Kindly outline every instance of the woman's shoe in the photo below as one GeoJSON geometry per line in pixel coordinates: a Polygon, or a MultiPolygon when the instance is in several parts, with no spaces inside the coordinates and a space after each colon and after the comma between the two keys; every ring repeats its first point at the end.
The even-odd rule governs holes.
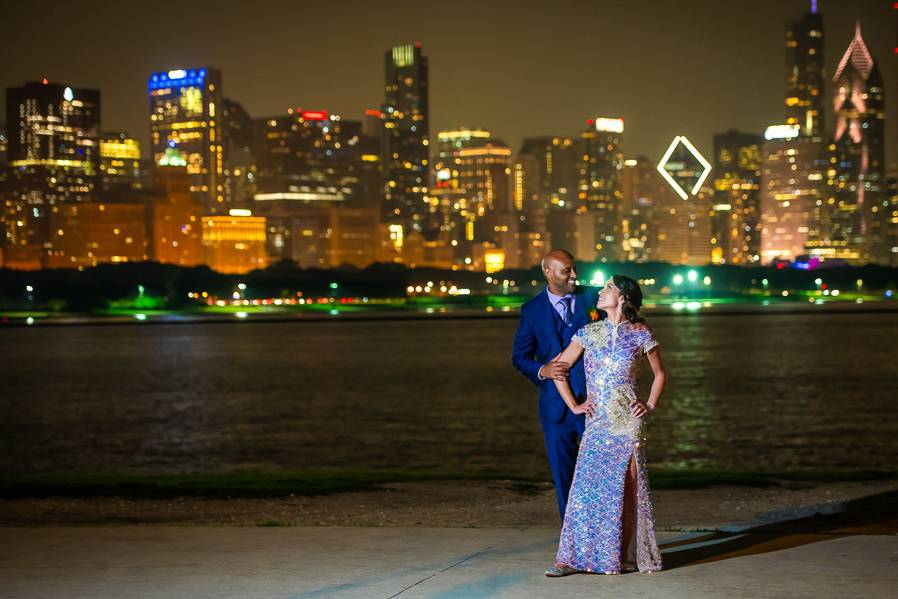
{"type": "Polygon", "coordinates": [[[575,574],[579,572],[579,570],[566,566],[553,565],[545,571],[545,576],[550,577],[561,577],[570,575],[575,574]]]}

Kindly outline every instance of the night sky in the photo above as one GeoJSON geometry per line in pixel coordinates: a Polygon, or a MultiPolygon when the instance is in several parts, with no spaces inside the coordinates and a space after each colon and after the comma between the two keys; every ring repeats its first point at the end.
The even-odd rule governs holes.
{"type": "MultiPolygon", "coordinates": [[[[711,135],[732,128],[761,132],[766,125],[784,120],[784,23],[810,9],[805,0],[552,1],[331,1],[323,2],[20,2],[4,4],[0,28],[5,50],[0,82],[3,88],[46,77],[55,82],[102,90],[103,129],[127,131],[146,142],[148,135],[146,80],[151,71],[206,65],[222,68],[225,95],[243,104],[253,117],[285,113],[288,107],[329,110],[354,120],[383,101],[383,52],[392,45],[420,41],[430,64],[431,133],[461,125],[485,127],[517,149],[523,136],[553,134],[574,135],[592,115],[623,116],[627,122],[622,147],[627,155],[643,154],[656,161],[674,134],[687,134],[706,155],[711,155],[711,135]]],[[[891,0],[819,0],[824,17],[827,76],[830,80],[860,18],[865,38],[885,80],[887,103],[887,161],[894,166],[898,160],[898,93],[896,86],[895,17],[891,0]]]]}

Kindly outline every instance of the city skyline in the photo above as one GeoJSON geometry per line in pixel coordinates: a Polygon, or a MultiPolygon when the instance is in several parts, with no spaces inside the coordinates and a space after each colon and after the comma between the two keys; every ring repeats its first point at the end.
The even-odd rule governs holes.
{"type": "MultiPolygon", "coordinates": [[[[102,38],[103,46],[66,43],[70,36],[45,35],[44,42],[5,69],[0,82],[5,88],[44,77],[63,84],[99,89],[103,95],[103,129],[122,130],[140,140],[147,156],[149,131],[146,121],[145,79],[151,72],[206,63],[222,69],[224,94],[242,103],[253,118],[282,114],[290,107],[325,109],[355,120],[382,102],[383,50],[406,42],[421,42],[431,62],[431,133],[460,126],[485,127],[517,150],[523,138],[544,135],[575,135],[592,115],[621,116],[628,122],[621,148],[627,156],[642,154],[656,161],[674,134],[686,134],[706,153],[710,153],[714,134],[731,129],[760,133],[768,125],[784,121],[782,101],[785,78],[782,47],[785,21],[799,18],[810,9],[809,1],[720,6],[678,3],[676,8],[652,2],[651,20],[635,9],[573,2],[543,19],[531,18],[542,8],[516,9],[527,17],[514,32],[515,12],[509,4],[477,8],[483,18],[449,27],[440,8],[431,9],[426,23],[399,5],[382,25],[370,9],[350,2],[329,7],[327,17],[306,10],[306,18],[328,18],[334,26],[286,32],[278,24],[292,19],[263,20],[271,30],[265,31],[238,7],[219,14],[209,8],[189,35],[174,39],[144,36],[142,8],[122,13],[113,4],[95,4],[106,18],[97,26],[75,20],[81,39],[102,38]],[[681,48],[683,63],[704,65],[689,76],[695,84],[683,86],[684,72],[676,66],[671,46],[681,48]],[[302,58],[314,42],[326,43],[331,57],[302,58]],[[292,52],[299,58],[285,65],[260,59],[292,52]],[[719,86],[723,63],[729,64],[729,85],[719,86]],[[245,27],[242,44],[232,43],[238,24],[245,27]],[[645,35],[623,39],[616,31],[645,31],[645,35]],[[117,62],[103,60],[102,53],[114,48],[117,62]],[[592,23],[600,34],[579,35],[592,23]],[[755,53],[737,51],[748,40],[755,53]],[[362,27],[363,35],[338,35],[362,27]],[[123,48],[115,45],[120,36],[128,40],[123,48]],[[482,69],[469,68],[476,56],[482,69]],[[700,30],[704,35],[697,47],[694,40],[700,30]],[[556,22],[577,15],[560,28],[556,22]],[[605,22],[621,25],[606,31],[605,22]],[[95,59],[79,60],[85,52],[95,59]],[[711,26],[718,19],[723,28],[711,26]]],[[[881,66],[886,92],[886,166],[896,167],[898,136],[889,134],[888,116],[895,114],[895,35],[891,2],[818,3],[824,18],[826,93],[840,55],[853,37],[855,20],[860,20],[869,48],[881,66]]],[[[39,15],[37,9],[19,6],[6,22],[19,25],[3,35],[19,48],[39,15]]],[[[265,12],[286,15],[303,8],[283,6],[265,12]]],[[[832,115],[826,113],[826,129],[832,129],[832,115]]],[[[71,19],[56,26],[72,28],[71,19]]],[[[55,25],[41,25],[46,34],[55,25]]]]}

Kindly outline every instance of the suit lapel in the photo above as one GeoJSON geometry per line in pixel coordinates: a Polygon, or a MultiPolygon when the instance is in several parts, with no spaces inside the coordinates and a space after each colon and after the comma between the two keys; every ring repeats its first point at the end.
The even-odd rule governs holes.
{"type": "Polygon", "coordinates": [[[558,340],[559,345],[563,346],[563,339],[562,332],[564,326],[565,326],[560,316],[555,308],[552,304],[548,294],[548,290],[547,289],[543,291],[544,304],[547,314],[545,321],[544,321],[548,327],[554,334],[558,340]]]}

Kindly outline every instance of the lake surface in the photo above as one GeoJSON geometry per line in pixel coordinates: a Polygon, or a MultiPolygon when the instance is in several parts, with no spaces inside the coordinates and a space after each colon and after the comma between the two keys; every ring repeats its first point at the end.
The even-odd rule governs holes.
{"type": "MultiPolygon", "coordinates": [[[[491,318],[466,320],[163,324],[21,327],[0,329],[0,471],[10,473],[66,470],[171,473],[243,469],[294,470],[325,467],[434,469],[472,473],[492,471],[531,476],[549,475],[536,408],[536,389],[512,368],[509,355],[517,319],[491,318]]],[[[648,432],[647,454],[650,465],[775,471],[844,468],[893,469],[898,450],[898,342],[898,314],[839,313],[835,314],[672,315],[649,317],[669,369],[671,382],[648,432]]]]}

